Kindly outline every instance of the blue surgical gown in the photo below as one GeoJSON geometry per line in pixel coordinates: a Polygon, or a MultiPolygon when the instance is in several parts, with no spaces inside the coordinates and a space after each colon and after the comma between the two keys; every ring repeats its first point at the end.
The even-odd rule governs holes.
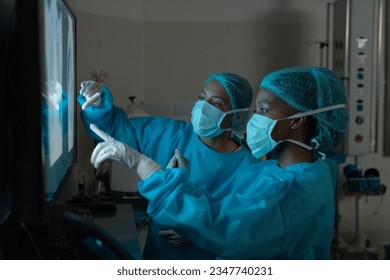
{"type": "MultiPolygon", "coordinates": [[[[222,197],[230,193],[230,188],[234,183],[235,177],[231,175],[241,170],[246,170],[254,163],[259,162],[243,147],[235,152],[227,153],[219,153],[205,145],[194,132],[191,123],[159,117],[144,117],[129,119],[123,110],[113,105],[112,95],[107,88],[103,86],[102,107],[89,107],[81,112],[82,119],[89,135],[95,139],[100,140],[89,128],[89,124],[94,123],[101,129],[118,140],[125,143],[154,160],[164,167],[168,164],[173,155],[176,148],[180,150],[186,158],[190,159],[190,165],[189,180],[200,189],[207,188],[208,192],[218,197],[222,197]]],[[[159,230],[170,229],[170,227],[160,227],[153,219],[149,224],[149,232],[144,253],[144,258],[153,259],[215,259],[216,256],[192,246],[191,242],[180,248],[172,247],[167,241],[165,237],[161,237],[158,233],[159,230]]],[[[81,105],[85,102],[84,95],[79,95],[78,100],[81,105]]]]}
{"type": "Polygon", "coordinates": [[[209,254],[229,259],[329,259],[334,223],[334,197],[337,169],[335,161],[319,159],[313,163],[302,163],[280,168],[275,160],[271,160],[242,168],[230,176],[224,185],[225,193],[211,193],[208,189],[192,183],[189,169],[179,168],[157,172],[138,185],[139,191],[149,200],[148,213],[158,223],[174,230],[182,237],[209,254]]]}

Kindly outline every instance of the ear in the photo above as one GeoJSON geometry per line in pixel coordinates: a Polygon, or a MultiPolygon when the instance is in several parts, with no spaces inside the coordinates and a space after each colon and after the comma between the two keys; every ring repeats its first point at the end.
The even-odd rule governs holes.
{"type": "Polygon", "coordinates": [[[300,117],[292,120],[291,123],[291,129],[296,129],[300,127],[303,127],[306,121],[306,116],[302,117],[300,117]]]}

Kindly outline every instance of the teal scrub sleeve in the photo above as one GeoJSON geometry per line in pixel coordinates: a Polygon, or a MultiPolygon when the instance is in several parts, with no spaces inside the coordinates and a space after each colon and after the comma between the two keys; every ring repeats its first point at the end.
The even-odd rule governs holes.
{"type": "MultiPolygon", "coordinates": [[[[126,112],[122,109],[112,104],[113,100],[112,95],[107,87],[103,87],[102,102],[102,107],[89,107],[81,112],[81,117],[85,127],[86,131],[90,137],[98,141],[102,141],[90,128],[90,124],[94,123],[97,127],[117,140],[123,142],[147,156],[165,166],[174,153],[174,148],[181,148],[178,143],[183,143],[189,140],[192,134],[192,128],[190,123],[170,119],[161,117],[141,117],[128,119],[126,112]]],[[[86,101],[83,95],[79,95],[78,100],[81,105],[86,101]]]]}
{"type": "Polygon", "coordinates": [[[243,193],[231,193],[219,200],[214,200],[206,190],[193,185],[189,180],[189,170],[179,168],[155,173],[147,180],[141,182],[138,186],[140,193],[149,200],[148,212],[151,217],[162,226],[172,227],[182,238],[189,241],[195,246],[209,254],[228,259],[271,259],[277,257],[281,249],[284,232],[284,218],[278,203],[288,191],[289,184],[275,176],[273,184],[264,184],[264,188],[254,182],[244,187],[250,190],[243,193]]]}
{"type": "MultiPolygon", "coordinates": [[[[102,99],[101,106],[97,107],[91,105],[84,110],[81,111],[81,115],[83,119],[84,121],[85,119],[88,124],[91,123],[95,123],[100,121],[110,114],[113,106],[113,98],[112,94],[108,88],[104,86],[102,87],[103,91],[101,97],[102,99]]],[[[86,101],[84,95],[80,94],[77,99],[81,107],[86,101]]]]}
{"type": "MultiPolygon", "coordinates": [[[[139,191],[149,200],[148,212],[154,220],[161,225],[174,230],[182,237],[204,252],[227,259],[329,259],[329,255],[333,233],[334,221],[334,206],[335,166],[327,161],[318,160],[314,163],[305,163],[292,165],[283,169],[276,165],[267,165],[261,164],[240,169],[239,176],[232,176],[228,193],[217,200],[203,188],[193,185],[189,179],[189,171],[185,169],[173,169],[155,173],[148,180],[141,182],[138,186],[139,191]]],[[[213,187],[211,181],[207,188],[213,187]]]]}
{"type": "MultiPolygon", "coordinates": [[[[90,130],[90,124],[95,124],[100,129],[101,129],[115,138],[117,138],[113,135],[112,130],[108,132],[108,128],[112,127],[114,122],[121,121],[114,118],[123,119],[127,119],[127,116],[125,116],[125,112],[113,105],[113,97],[111,91],[106,87],[104,86],[102,87],[103,91],[101,97],[102,99],[101,106],[97,107],[93,106],[90,106],[80,112],[81,118],[85,127],[87,134],[92,138],[98,141],[102,141],[95,133],[90,130]]],[[[77,99],[81,107],[86,101],[85,98],[81,93],[77,99]]],[[[120,139],[116,139],[120,141],[120,139]]]]}

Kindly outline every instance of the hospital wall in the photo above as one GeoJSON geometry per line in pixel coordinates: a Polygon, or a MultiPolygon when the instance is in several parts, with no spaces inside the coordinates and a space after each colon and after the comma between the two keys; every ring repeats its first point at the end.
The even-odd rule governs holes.
{"type": "MultiPolygon", "coordinates": [[[[125,109],[129,103],[128,96],[136,96],[135,103],[169,102],[195,100],[210,72],[229,71],[243,75],[249,80],[256,92],[261,79],[267,72],[283,67],[302,65],[319,66],[323,53],[320,48],[320,42],[326,41],[326,11],[328,1],[321,0],[283,1],[257,1],[253,0],[235,1],[231,0],[209,1],[188,0],[184,1],[162,0],[105,1],[74,0],[70,2],[77,15],[78,37],[77,59],[78,63],[78,82],[92,78],[91,72],[104,70],[108,75],[103,82],[113,91],[115,104],[125,109]],[[241,7],[236,7],[236,2],[241,2],[241,7]]],[[[363,206],[363,220],[365,232],[374,243],[390,239],[390,212],[389,193],[379,197],[366,197],[363,206]]],[[[89,160],[94,144],[86,135],[83,125],[79,118],[78,123],[78,162],[69,184],[75,185],[83,174],[90,183],[93,174],[93,170],[89,160]]],[[[355,229],[355,198],[347,196],[340,192],[339,204],[341,217],[340,228],[340,236],[348,241],[353,236],[355,229]]],[[[374,167],[380,170],[382,183],[390,187],[390,159],[382,156],[383,144],[383,130],[378,130],[378,152],[363,158],[363,169],[374,167]]],[[[383,127],[384,107],[381,101],[379,107],[379,128],[383,127]]],[[[76,190],[72,193],[65,193],[61,199],[68,199],[76,190]]],[[[353,162],[354,158],[348,157],[346,162],[353,162]]]]}

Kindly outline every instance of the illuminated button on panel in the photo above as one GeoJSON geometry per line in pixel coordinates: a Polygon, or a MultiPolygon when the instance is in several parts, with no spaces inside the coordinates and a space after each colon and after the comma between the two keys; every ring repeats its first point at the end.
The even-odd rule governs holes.
{"type": "Polygon", "coordinates": [[[366,40],[368,39],[362,36],[360,36],[360,37],[356,39],[357,45],[358,48],[361,49],[365,48],[368,40],[366,40]]]}
{"type": "Polygon", "coordinates": [[[357,105],[356,110],[360,112],[363,111],[363,100],[359,99],[358,101],[357,99],[357,105]]]}
{"type": "Polygon", "coordinates": [[[357,74],[357,79],[359,80],[363,80],[364,78],[364,69],[363,68],[359,68],[357,74]]]}

